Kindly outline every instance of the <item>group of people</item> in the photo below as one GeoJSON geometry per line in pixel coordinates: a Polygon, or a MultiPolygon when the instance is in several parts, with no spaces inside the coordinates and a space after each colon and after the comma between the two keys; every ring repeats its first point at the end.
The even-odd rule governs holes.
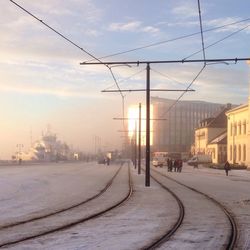
{"type": "Polygon", "coordinates": [[[167,161],[168,172],[181,172],[182,170],[183,165],[183,161],[180,159],[174,159],[168,158],[167,161]]]}

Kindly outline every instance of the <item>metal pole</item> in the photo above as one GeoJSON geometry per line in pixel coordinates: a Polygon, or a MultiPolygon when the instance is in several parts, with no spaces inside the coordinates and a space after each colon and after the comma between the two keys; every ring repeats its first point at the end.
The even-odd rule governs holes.
{"type": "Polygon", "coordinates": [[[145,185],[146,187],[150,186],[150,65],[151,64],[147,63],[146,74],[146,164],[145,181],[145,185]]]}
{"type": "Polygon", "coordinates": [[[233,156],[232,154],[233,166],[235,163],[236,158],[235,160],[236,157],[234,156],[236,156],[235,145],[235,137],[237,125],[235,127],[235,118],[233,113],[233,150],[232,148],[233,156]]]}
{"type": "Polygon", "coordinates": [[[134,149],[133,151],[134,147],[134,140],[135,139],[131,138],[131,140],[130,144],[131,142],[130,146],[131,144],[130,150],[130,154],[131,154],[130,158],[134,166],[135,162],[134,164],[134,149]]]}
{"type": "Polygon", "coordinates": [[[138,144],[138,174],[141,174],[141,103],[139,103],[139,133],[138,138],[139,136],[138,141],[139,139],[138,144]]]}
{"type": "Polygon", "coordinates": [[[135,161],[135,165],[134,166],[136,170],[137,166],[137,123],[135,119],[135,140],[134,138],[135,142],[135,149],[134,147],[135,153],[134,151],[135,157],[134,156],[135,161]]]}

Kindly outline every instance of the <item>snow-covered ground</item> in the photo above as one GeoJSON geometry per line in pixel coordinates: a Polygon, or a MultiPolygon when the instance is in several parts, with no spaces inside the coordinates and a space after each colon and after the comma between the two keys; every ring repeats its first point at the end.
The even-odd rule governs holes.
{"type": "MultiPolygon", "coordinates": [[[[140,249],[145,246],[165,232],[176,220],[178,213],[178,205],[171,195],[161,188],[158,184],[151,180],[151,187],[144,187],[144,173],[139,176],[132,166],[132,173],[135,192],[127,203],[99,218],[78,225],[59,233],[55,233],[22,243],[6,247],[6,249],[96,249],[140,249]]],[[[11,222],[29,218],[37,214],[42,215],[76,203],[92,196],[101,190],[115,173],[119,166],[113,165],[108,166],[92,163],[83,163],[75,164],[55,164],[45,165],[0,167],[0,227],[11,222]]],[[[227,206],[236,217],[240,232],[238,249],[250,249],[249,237],[250,239],[250,171],[238,170],[230,171],[228,178],[223,171],[202,168],[196,169],[185,165],[182,173],[168,173],[165,168],[158,170],[186,184],[202,191],[217,199],[227,206]]],[[[203,249],[218,249],[219,239],[225,240],[228,225],[220,209],[210,204],[207,200],[180,187],[170,181],[165,182],[183,199],[187,212],[184,224],[170,241],[162,246],[161,249],[202,249],[199,247],[204,245],[203,249]]],[[[127,189],[127,185],[120,181],[114,184],[115,190],[127,189]]],[[[116,195],[107,195],[106,200],[117,200],[116,195]]],[[[110,190],[110,194],[114,194],[114,190],[110,190]]]]}

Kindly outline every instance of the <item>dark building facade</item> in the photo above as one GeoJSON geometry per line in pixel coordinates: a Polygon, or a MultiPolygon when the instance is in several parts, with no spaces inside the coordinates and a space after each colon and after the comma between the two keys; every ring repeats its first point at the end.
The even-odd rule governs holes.
{"type": "Polygon", "coordinates": [[[176,102],[175,100],[161,98],[155,97],[151,97],[151,102],[153,106],[153,110],[154,118],[166,118],[166,120],[153,120],[153,130],[154,130],[152,151],[156,151],[179,152],[189,152],[192,144],[194,143],[194,131],[198,126],[200,121],[206,118],[211,117],[217,112],[224,106],[223,104],[211,103],[203,101],[180,101],[176,102]]]}

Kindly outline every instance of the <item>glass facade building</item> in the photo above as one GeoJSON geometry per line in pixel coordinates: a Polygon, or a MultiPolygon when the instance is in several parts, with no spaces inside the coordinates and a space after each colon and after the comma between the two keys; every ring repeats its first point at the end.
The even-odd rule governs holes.
{"type": "Polygon", "coordinates": [[[224,105],[223,104],[204,102],[206,101],[179,101],[175,104],[176,100],[167,99],[156,97],[151,97],[151,102],[153,106],[154,112],[154,118],[165,118],[166,120],[153,120],[154,140],[152,150],[155,151],[180,152],[189,152],[194,141],[194,131],[198,126],[200,121],[206,118],[211,117],[221,109],[224,105]]]}

